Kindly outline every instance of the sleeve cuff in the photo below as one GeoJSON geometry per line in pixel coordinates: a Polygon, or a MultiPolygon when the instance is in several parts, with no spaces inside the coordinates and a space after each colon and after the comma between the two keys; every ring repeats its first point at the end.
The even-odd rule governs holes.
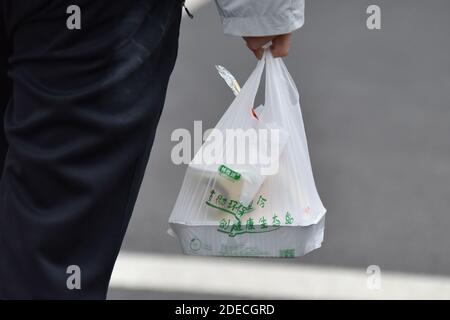
{"type": "Polygon", "coordinates": [[[291,32],[302,27],[304,23],[304,16],[303,11],[296,10],[283,13],[282,15],[270,16],[248,17],[222,17],[223,30],[225,34],[236,36],[262,36],[284,34],[291,32]]]}

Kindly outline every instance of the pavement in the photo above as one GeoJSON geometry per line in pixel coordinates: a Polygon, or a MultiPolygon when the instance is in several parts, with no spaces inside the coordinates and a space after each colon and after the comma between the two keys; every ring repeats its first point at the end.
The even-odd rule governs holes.
{"type": "MultiPolygon", "coordinates": [[[[316,184],[324,205],[328,209],[324,242],[321,248],[301,258],[267,262],[275,269],[323,267],[327,270],[352,270],[365,275],[368,265],[377,265],[385,273],[450,279],[450,72],[450,40],[448,42],[450,2],[445,0],[379,0],[375,1],[357,0],[306,0],[306,25],[294,34],[292,49],[285,62],[300,91],[302,108],[316,184]],[[371,4],[378,4],[382,11],[382,30],[368,30],[366,26],[366,8],[371,4]]],[[[212,2],[196,7],[194,20],[182,19],[179,58],[170,82],[166,103],[146,174],[129,228],[121,252],[153,257],[167,257],[167,261],[183,261],[184,257],[176,240],[167,235],[168,219],[184,176],[185,166],[175,166],[169,156],[174,143],[169,139],[173,130],[179,128],[193,129],[194,120],[203,120],[203,128],[212,128],[232,101],[234,96],[215,71],[214,65],[221,64],[230,70],[242,85],[256,65],[256,61],[246,48],[242,39],[223,35],[215,6],[212,2]]],[[[191,289],[172,287],[139,288],[118,285],[112,281],[109,299],[148,299],[249,298],[252,294],[229,291],[198,291],[194,284],[191,289]]],[[[261,264],[262,260],[238,258],[234,262],[261,264]]],[[[450,294],[440,287],[428,296],[450,294]]],[[[329,285],[318,280],[313,289],[329,285]]],[[[303,283],[286,283],[282,286],[299,286],[303,283]]],[[[194,270],[189,274],[194,278],[201,278],[194,270]]],[[[346,291],[351,298],[353,288],[349,286],[346,291]]],[[[199,265],[209,261],[199,260],[199,265]]],[[[160,277],[172,277],[169,273],[160,277]]]]}

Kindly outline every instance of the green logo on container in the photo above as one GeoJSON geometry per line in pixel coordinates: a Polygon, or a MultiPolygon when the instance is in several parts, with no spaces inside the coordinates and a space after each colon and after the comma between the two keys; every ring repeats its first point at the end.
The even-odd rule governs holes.
{"type": "Polygon", "coordinates": [[[231,179],[237,181],[241,178],[241,174],[231,169],[224,165],[221,165],[219,168],[219,174],[223,176],[231,179]]]}

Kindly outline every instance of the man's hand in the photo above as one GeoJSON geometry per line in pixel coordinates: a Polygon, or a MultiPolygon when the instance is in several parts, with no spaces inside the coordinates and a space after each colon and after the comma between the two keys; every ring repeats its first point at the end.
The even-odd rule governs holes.
{"type": "Polygon", "coordinates": [[[291,43],[291,33],[287,34],[278,35],[272,36],[250,37],[243,37],[246,42],[247,46],[254,54],[258,59],[261,59],[264,51],[263,46],[272,40],[272,44],[270,49],[274,57],[284,57],[288,55],[291,43]]]}

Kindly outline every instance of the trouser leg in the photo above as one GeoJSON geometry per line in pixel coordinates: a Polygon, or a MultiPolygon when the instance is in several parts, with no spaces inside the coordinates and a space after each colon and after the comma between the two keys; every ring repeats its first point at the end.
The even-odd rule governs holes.
{"type": "Polygon", "coordinates": [[[7,144],[4,129],[4,113],[11,96],[11,88],[12,90],[11,80],[7,77],[8,65],[7,61],[9,54],[10,46],[7,39],[6,35],[6,31],[4,25],[5,21],[4,21],[1,6],[0,9],[0,42],[2,45],[0,51],[0,180],[3,169],[7,150],[7,144]]]}
{"type": "MultiPolygon", "coordinates": [[[[14,46],[9,60],[13,87],[12,97],[5,114],[5,131],[9,146],[0,187],[0,298],[105,298],[112,269],[123,239],[140,187],[165,99],[167,84],[176,59],[181,8],[179,0],[127,0],[31,1],[22,2],[29,12],[13,15],[22,19],[10,22],[14,46]],[[66,7],[72,4],[80,5],[82,16],[82,29],[78,31],[66,29],[66,7]],[[81,270],[81,290],[67,288],[67,268],[74,265],[81,270]]],[[[17,0],[9,8],[20,10],[17,0]]]]}

